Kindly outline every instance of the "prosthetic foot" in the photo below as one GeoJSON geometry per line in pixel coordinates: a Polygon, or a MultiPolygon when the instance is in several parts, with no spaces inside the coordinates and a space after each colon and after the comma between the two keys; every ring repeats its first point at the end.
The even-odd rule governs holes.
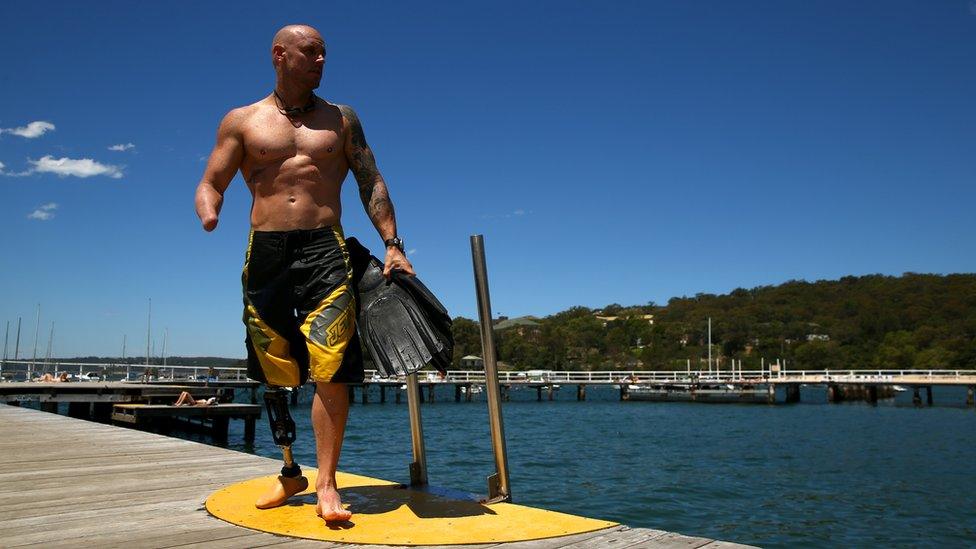
{"type": "Polygon", "coordinates": [[[279,388],[267,388],[264,394],[265,402],[271,429],[275,443],[282,449],[284,464],[277,479],[266,493],[255,502],[256,507],[260,509],[267,509],[283,505],[288,498],[307,489],[309,481],[302,474],[300,466],[294,462],[291,449],[291,445],[296,439],[295,424],[290,414],[288,404],[289,389],[279,388]]]}

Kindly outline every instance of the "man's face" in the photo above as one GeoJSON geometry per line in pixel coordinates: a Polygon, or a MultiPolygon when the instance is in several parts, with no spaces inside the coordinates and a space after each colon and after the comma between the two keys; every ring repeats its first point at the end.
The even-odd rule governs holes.
{"type": "Polygon", "coordinates": [[[325,58],[325,43],[318,34],[308,33],[303,33],[285,47],[284,56],[284,71],[295,79],[310,84],[313,90],[319,86],[323,74],[325,58]]]}

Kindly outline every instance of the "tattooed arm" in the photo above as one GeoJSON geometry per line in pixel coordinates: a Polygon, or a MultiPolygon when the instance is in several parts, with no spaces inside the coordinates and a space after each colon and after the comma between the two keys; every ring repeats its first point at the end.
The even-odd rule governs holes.
{"type": "MultiPolygon", "coordinates": [[[[385,241],[397,236],[397,229],[394,208],[389,196],[386,184],[377,168],[374,156],[366,141],[360,120],[352,108],[341,104],[339,108],[342,114],[345,137],[344,149],[348,164],[356,179],[364,208],[381,238],[385,241]]],[[[389,277],[392,270],[401,270],[411,275],[415,274],[412,266],[401,251],[392,245],[386,248],[384,275],[389,277]]]]}

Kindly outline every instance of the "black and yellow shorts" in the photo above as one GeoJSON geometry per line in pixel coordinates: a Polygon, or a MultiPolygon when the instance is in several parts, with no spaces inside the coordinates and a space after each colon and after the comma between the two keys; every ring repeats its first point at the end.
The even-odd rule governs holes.
{"type": "Polygon", "coordinates": [[[354,346],[357,353],[359,344],[355,334],[355,296],[352,286],[352,270],[341,227],[325,227],[311,230],[277,231],[252,231],[242,276],[244,291],[244,322],[247,328],[248,377],[274,386],[295,388],[308,380],[326,382],[357,382],[363,380],[362,361],[343,360],[347,349],[354,346]]]}

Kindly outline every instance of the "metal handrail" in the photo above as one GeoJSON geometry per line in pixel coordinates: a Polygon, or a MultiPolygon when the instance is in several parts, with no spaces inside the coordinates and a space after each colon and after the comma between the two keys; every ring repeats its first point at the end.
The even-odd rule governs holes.
{"type": "Polygon", "coordinates": [[[481,332],[481,338],[484,360],[490,430],[496,469],[495,473],[488,477],[488,494],[487,503],[511,501],[511,493],[507,454],[501,408],[501,396],[498,375],[490,299],[483,236],[475,235],[470,237],[481,332]]]}

